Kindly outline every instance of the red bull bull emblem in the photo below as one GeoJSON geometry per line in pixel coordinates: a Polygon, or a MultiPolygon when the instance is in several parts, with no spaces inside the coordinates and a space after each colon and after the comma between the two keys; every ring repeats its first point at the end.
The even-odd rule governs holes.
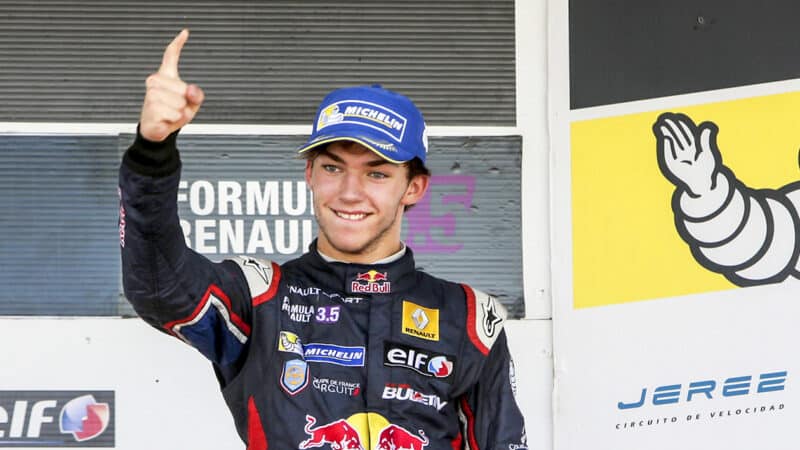
{"type": "Polygon", "coordinates": [[[390,424],[381,431],[378,438],[378,444],[375,450],[422,450],[430,443],[422,429],[418,430],[420,437],[399,426],[394,424],[390,424]]]}
{"type": "Polygon", "coordinates": [[[388,272],[379,272],[373,269],[363,273],[358,273],[355,279],[351,283],[351,291],[354,293],[387,293],[391,292],[391,282],[388,281],[388,272]]]}
{"type": "Polygon", "coordinates": [[[299,444],[299,448],[302,449],[321,447],[327,444],[334,450],[365,450],[361,442],[361,438],[357,430],[344,419],[340,419],[333,422],[315,427],[316,418],[310,415],[306,415],[307,423],[304,430],[310,437],[299,444]]]}
{"type": "Polygon", "coordinates": [[[418,430],[418,435],[413,433],[402,427],[391,423],[383,417],[374,413],[357,413],[345,419],[340,419],[315,427],[317,420],[314,416],[306,415],[306,424],[303,431],[310,437],[300,442],[297,448],[301,449],[318,448],[322,447],[334,450],[423,450],[429,445],[429,440],[423,430],[418,430]],[[382,431],[374,433],[370,432],[370,428],[382,431]]]}

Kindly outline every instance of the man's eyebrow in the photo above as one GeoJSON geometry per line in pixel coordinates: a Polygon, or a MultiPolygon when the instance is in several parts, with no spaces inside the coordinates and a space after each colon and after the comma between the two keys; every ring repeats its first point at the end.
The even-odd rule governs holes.
{"type": "Polygon", "coordinates": [[[382,158],[374,160],[368,162],[367,165],[371,167],[375,167],[380,166],[387,164],[390,164],[390,162],[382,158]]]}
{"type": "Polygon", "coordinates": [[[344,163],[343,159],[331,153],[325,149],[323,149],[318,151],[317,158],[324,155],[333,160],[340,163],[344,163]]]}

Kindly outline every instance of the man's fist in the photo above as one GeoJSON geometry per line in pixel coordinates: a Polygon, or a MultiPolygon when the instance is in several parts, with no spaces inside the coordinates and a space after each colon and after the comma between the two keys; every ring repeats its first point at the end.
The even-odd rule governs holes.
{"type": "Polygon", "coordinates": [[[180,79],[178,69],[180,53],[189,35],[189,31],[184,28],[165,49],[161,65],[157,72],[150,75],[146,80],[146,93],[141,113],[139,132],[147,140],[157,142],[162,141],[168,136],[191,121],[199,110],[204,98],[204,93],[197,85],[193,84],[188,85],[180,79]]]}
{"type": "Polygon", "coordinates": [[[700,197],[711,191],[715,186],[717,174],[722,164],[720,152],[716,141],[718,130],[717,126],[711,122],[704,122],[697,126],[686,114],[662,113],[653,125],[653,132],[657,140],[657,153],[659,166],[664,176],[677,186],[687,191],[692,197],[700,197]]]}

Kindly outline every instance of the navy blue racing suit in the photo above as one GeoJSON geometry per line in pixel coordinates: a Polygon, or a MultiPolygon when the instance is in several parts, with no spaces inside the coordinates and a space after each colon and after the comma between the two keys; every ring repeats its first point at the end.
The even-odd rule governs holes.
{"type": "Polygon", "coordinates": [[[187,342],[211,361],[238,432],[249,450],[311,448],[354,449],[526,449],[523,419],[514,398],[513,368],[503,328],[505,311],[494,298],[468,286],[441,280],[416,269],[410,248],[397,260],[384,264],[353,264],[325,261],[313,245],[305,255],[282,265],[250,257],[240,257],[215,263],[187,247],[178,219],[177,192],[181,173],[175,133],[159,144],[138,136],[124,156],[120,171],[120,236],[124,293],[142,319],[156,328],[187,342]]]}

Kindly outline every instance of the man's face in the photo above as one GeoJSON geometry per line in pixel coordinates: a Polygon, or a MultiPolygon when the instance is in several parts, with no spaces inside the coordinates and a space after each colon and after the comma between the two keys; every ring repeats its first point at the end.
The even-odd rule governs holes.
{"type": "Polygon", "coordinates": [[[390,255],[400,249],[400,226],[404,207],[420,200],[428,187],[428,177],[418,176],[409,181],[406,166],[390,163],[360,144],[345,141],[332,143],[311,161],[307,163],[305,175],[307,182],[313,193],[314,210],[319,226],[318,249],[323,253],[334,258],[349,262],[370,263],[390,255]]]}

